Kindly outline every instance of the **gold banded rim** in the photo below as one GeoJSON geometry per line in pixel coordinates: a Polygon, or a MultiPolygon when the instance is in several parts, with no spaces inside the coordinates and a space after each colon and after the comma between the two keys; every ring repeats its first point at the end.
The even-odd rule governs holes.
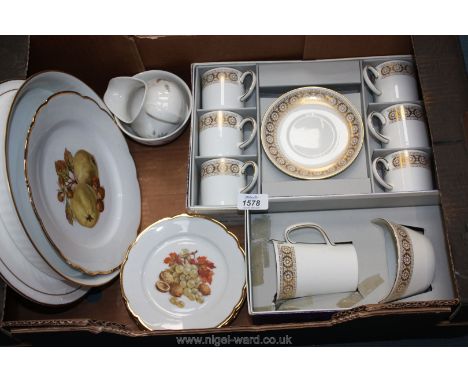
{"type": "Polygon", "coordinates": [[[352,164],[359,154],[364,140],[364,128],[361,115],[346,97],[330,89],[310,86],[295,89],[280,96],[267,110],[262,120],[261,133],[261,138],[263,149],[270,160],[278,169],[286,174],[296,178],[312,180],[329,178],[342,172],[352,164]],[[279,146],[277,134],[279,125],[283,117],[291,110],[306,104],[311,105],[318,104],[325,105],[337,111],[347,126],[349,134],[347,146],[339,158],[332,163],[322,167],[305,166],[289,159],[279,146]]]}
{"type": "MultiPolygon", "coordinates": [[[[228,236],[232,237],[245,261],[245,254],[236,235],[230,231],[226,226],[217,220],[206,216],[195,214],[188,214],[184,213],[170,217],[163,218],[151,224],[142,231],[139,234],[133,242],[129,246],[122,264],[120,272],[120,284],[121,294],[127,309],[142,328],[152,331],[158,330],[148,326],[138,313],[133,310],[130,304],[128,297],[126,296],[123,284],[123,274],[131,251],[143,235],[159,224],[164,222],[181,218],[198,218],[206,220],[216,224],[222,228],[228,236]]],[[[247,291],[246,290],[246,283],[244,282],[240,298],[234,306],[231,312],[218,324],[213,328],[220,328],[227,325],[235,319],[239,312],[246,298],[247,291]]]]}
{"type": "MultiPolygon", "coordinates": [[[[86,290],[80,297],[73,301],[68,302],[64,304],[58,304],[41,302],[34,299],[21,291],[15,286],[7,280],[7,278],[0,274],[0,279],[4,281],[7,285],[17,293],[26,299],[32,302],[43,306],[50,307],[54,307],[66,305],[70,304],[82,298],[88,291],[86,290]]],[[[66,296],[75,293],[82,288],[80,285],[76,285],[76,288],[69,291],[69,292],[61,294],[55,294],[44,292],[34,287],[19,279],[12,269],[0,259],[3,265],[12,275],[16,279],[26,287],[42,295],[50,296],[53,298],[58,298],[61,296],[66,296]]],[[[15,81],[23,81],[18,86],[0,93],[0,98],[5,95],[13,92],[17,92],[24,82],[24,79],[12,79],[8,80],[0,81],[0,85],[10,82],[15,81]]]]}
{"type": "MultiPolygon", "coordinates": [[[[10,132],[11,123],[14,115],[14,111],[24,93],[28,91],[31,82],[42,76],[50,74],[57,74],[64,75],[77,82],[83,84],[94,98],[100,100],[100,97],[88,86],[76,77],[63,71],[55,70],[45,70],[36,73],[27,78],[19,88],[13,100],[9,113],[6,128],[3,137],[3,142],[5,159],[4,170],[6,174],[7,185],[7,189],[13,201],[14,207],[20,222],[27,236],[35,250],[52,269],[65,279],[83,287],[91,287],[105,284],[111,281],[111,279],[106,279],[103,283],[97,284],[92,284],[81,282],[76,278],[72,277],[58,267],[54,266],[50,260],[42,252],[32,238],[20,213],[19,212],[18,202],[12,192],[12,175],[9,168],[9,153],[8,140],[10,132]]],[[[54,95],[53,91],[50,91],[50,96],[44,99],[45,100],[54,95]]],[[[105,111],[110,115],[109,111],[104,107],[105,111]]],[[[113,275],[112,279],[117,275],[113,275]]],[[[103,106],[105,104],[101,101],[103,106]]],[[[103,108],[100,104],[99,107],[103,108]]]]}
{"type": "Polygon", "coordinates": [[[52,101],[61,96],[74,95],[79,97],[83,100],[90,102],[102,111],[111,121],[113,126],[118,130],[118,126],[116,124],[114,119],[110,113],[102,107],[92,98],[81,94],[75,91],[62,91],[53,94],[40,105],[33,116],[30,126],[27,132],[24,151],[24,175],[30,203],[40,225],[47,239],[57,253],[68,265],[77,270],[90,276],[103,275],[108,275],[114,273],[120,268],[121,264],[109,270],[97,271],[92,271],[70,260],[57,246],[52,239],[37,209],[34,199],[28,174],[28,156],[30,140],[32,132],[41,113],[48,105],[52,101]]]}
{"type": "Polygon", "coordinates": [[[404,226],[392,222],[382,218],[373,220],[377,223],[382,223],[388,228],[395,246],[396,252],[396,273],[394,282],[390,291],[379,303],[387,303],[401,299],[410,285],[413,272],[414,262],[414,255],[412,242],[407,230],[404,226]]]}

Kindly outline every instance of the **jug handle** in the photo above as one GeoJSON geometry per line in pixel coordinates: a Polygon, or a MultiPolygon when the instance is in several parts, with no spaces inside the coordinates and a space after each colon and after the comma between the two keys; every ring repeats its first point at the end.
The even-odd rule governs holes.
{"type": "Polygon", "coordinates": [[[326,244],[329,245],[334,246],[335,244],[329,238],[327,234],[323,228],[317,224],[313,223],[299,223],[290,226],[286,228],[284,235],[287,242],[291,244],[296,244],[296,242],[291,241],[290,237],[288,236],[294,231],[300,229],[307,228],[314,229],[320,232],[325,240],[326,244]]]}

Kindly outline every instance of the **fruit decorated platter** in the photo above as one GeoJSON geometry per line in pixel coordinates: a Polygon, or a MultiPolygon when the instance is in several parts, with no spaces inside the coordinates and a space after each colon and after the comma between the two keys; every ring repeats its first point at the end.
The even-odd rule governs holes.
{"type": "MultiPolygon", "coordinates": [[[[94,154],[95,148],[80,144],[95,138],[84,130],[77,142],[81,145],[75,148],[66,138],[64,142],[57,142],[60,148],[54,155],[54,161],[43,166],[35,161],[41,160],[42,156],[29,161],[27,157],[31,148],[29,138],[41,114],[47,115],[47,108],[57,97],[74,95],[78,103],[64,105],[60,115],[64,118],[61,124],[54,124],[57,131],[67,131],[78,125],[81,118],[85,121],[91,118],[84,114],[80,115],[72,114],[75,106],[82,110],[79,104],[83,102],[94,103],[94,107],[105,113],[105,105],[98,95],[88,86],[76,77],[62,72],[46,71],[31,76],[18,87],[6,111],[7,115],[4,121],[4,148],[6,196],[9,200],[5,204],[8,208],[10,233],[31,265],[27,268],[30,272],[24,280],[31,288],[38,277],[43,277],[36,272],[32,273],[34,268],[41,272],[59,280],[66,280],[73,285],[83,286],[79,289],[84,293],[91,287],[103,285],[109,282],[119,274],[119,269],[107,274],[89,274],[71,265],[63,253],[45,233],[43,221],[38,218],[36,205],[31,196],[32,189],[26,169],[29,165],[36,166],[36,171],[45,171],[38,178],[47,180],[47,184],[53,187],[53,202],[47,206],[49,212],[59,206],[64,223],[68,225],[65,206],[65,195],[60,194],[62,186],[57,174],[56,161],[66,160],[65,156],[74,156],[81,148],[99,160],[94,154]],[[71,154],[65,154],[67,149],[71,154]]],[[[112,203],[108,187],[103,185],[105,196],[105,211],[112,203]]],[[[128,244],[135,238],[140,216],[137,209],[135,227],[128,244]]],[[[129,181],[138,187],[135,170],[128,172],[129,177],[136,176],[129,181]]],[[[36,301],[36,297],[26,289],[22,293],[25,297],[36,301]]],[[[45,296],[42,300],[45,304],[61,304],[45,296]]],[[[114,135],[115,125],[110,125],[107,120],[108,134],[114,135]]],[[[102,165],[97,162],[100,182],[102,181],[103,173],[102,165]]],[[[88,230],[93,230],[102,223],[103,210],[94,228],[88,230]]],[[[133,159],[128,155],[128,166],[134,169],[133,159]]],[[[66,302],[74,301],[81,296],[76,296],[66,302]]],[[[48,293],[56,293],[52,288],[48,289],[48,293]]],[[[76,221],[73,227],[82,226],[76,221]]],[[[93,243],[88,241],[88,245],[92,247],[93,243]]],[[[108,256],[102,253],[101,258],[108,256]]],[[[70,190],[66,190],[71,197],[70,190]]]]}
{"type": "Polygon", "coordinates": [[[72,267],[90,275],[111,273],[119,268],[128,245],[135,236],[140,221],[140,197],[135,168],[126,144],[112,117],[93,100],[74,92],[63,92],[55,94],[39,107],[35,115],[27,136],[25,148],[25,169],[26,182],[33,208],[44,232],[63,259],[72,267]]]}

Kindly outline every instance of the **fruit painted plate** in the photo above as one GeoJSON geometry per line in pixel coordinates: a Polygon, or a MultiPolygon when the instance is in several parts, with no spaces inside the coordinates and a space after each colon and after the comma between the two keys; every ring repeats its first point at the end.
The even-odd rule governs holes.
{"type": "Polygon", "coordinates": [[[103,285],[109,282],[119,274],[119,270],[109,274],[97,275],[88,275],[70,266],[56,250],[44,233],[34,212],[25,180],[24,163],[24,146],[31,122],[38,107],[54,94],[63,91],[75,91],[92,98],[99,105],[105,109],[104,103],[95,92],[84,83],[75,77],[66,73],[54,71],[46,71],[34,75],[25,80],[15,95],[9,111],[5,128],[4,139],[6,170],[5,176],[7,184],[6,191],[13,204],[14,213],[18,217],[21,227],[38,255],[55,271],[64,278],[77,284],[90,287],[103,285]]]}
{"type": "Polygon", "coordinates": [[[129,245],[135,238],[140,221],[140,192],[134,163],[126,143],[112,117],[92,99],[75,92],[61,92],[53,95],[37,109],[27,136],[24,155],[26,181],[32,204],[38,220],[44,232],[58,252],[69,265],[87,274],[108,274],[114,272],[120,266],[129,245]]]}
{"type": "Polygon", "coordinates": [[[175,217],[164,219],[151,225],[139,235],[129,250],[121,271],[121,289],[128,309],[142,326],[150,330],[209,328],[224,326],[235,317],[245,298],[245,271],[244,254],[236,237],[217,221],[199,216],[180,215],[175,217]]]}
{"type": "Polygon", "coordinates": [[[362,147],[364,135],[364,128],[360,114],[347,98],[340,94],[327,88],[315,87],[305,87],[296,89],[284,94],[275,101],[266,112],[262,121],[261,134],[261,139],[264,150],[271,162],[281,171],[290,176],[302,179],[322,179],[334,176],[348,168],[357,157],[362,147]]]}
{"type": "MultiPolygon", "coordinates": [[[[87,292],[88,288],[81,287],[63,278],[51,268],[39,255],[29,240],[16,213],[8,188],[5,171],[5,153],[0,153],[0,274],[10,287],[29,300],[42,304],[53,305],[67,304],[77,300],[87,292]]],[[[0,136],[4,137],[4,133],[7,122],[8,113],[18,89],[25,81],[19,80],[0,83],[0,136]]]]}

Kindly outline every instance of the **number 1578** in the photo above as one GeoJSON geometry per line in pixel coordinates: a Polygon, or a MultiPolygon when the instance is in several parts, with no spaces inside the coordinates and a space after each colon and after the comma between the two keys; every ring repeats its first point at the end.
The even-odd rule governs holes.
{"type": "Polygon", "coordinates": [[[259,207],[261,203],[260,200],[252,200],[248,199],[250,200],[243,200],[242,202],[244,207],[259,207]]]}

